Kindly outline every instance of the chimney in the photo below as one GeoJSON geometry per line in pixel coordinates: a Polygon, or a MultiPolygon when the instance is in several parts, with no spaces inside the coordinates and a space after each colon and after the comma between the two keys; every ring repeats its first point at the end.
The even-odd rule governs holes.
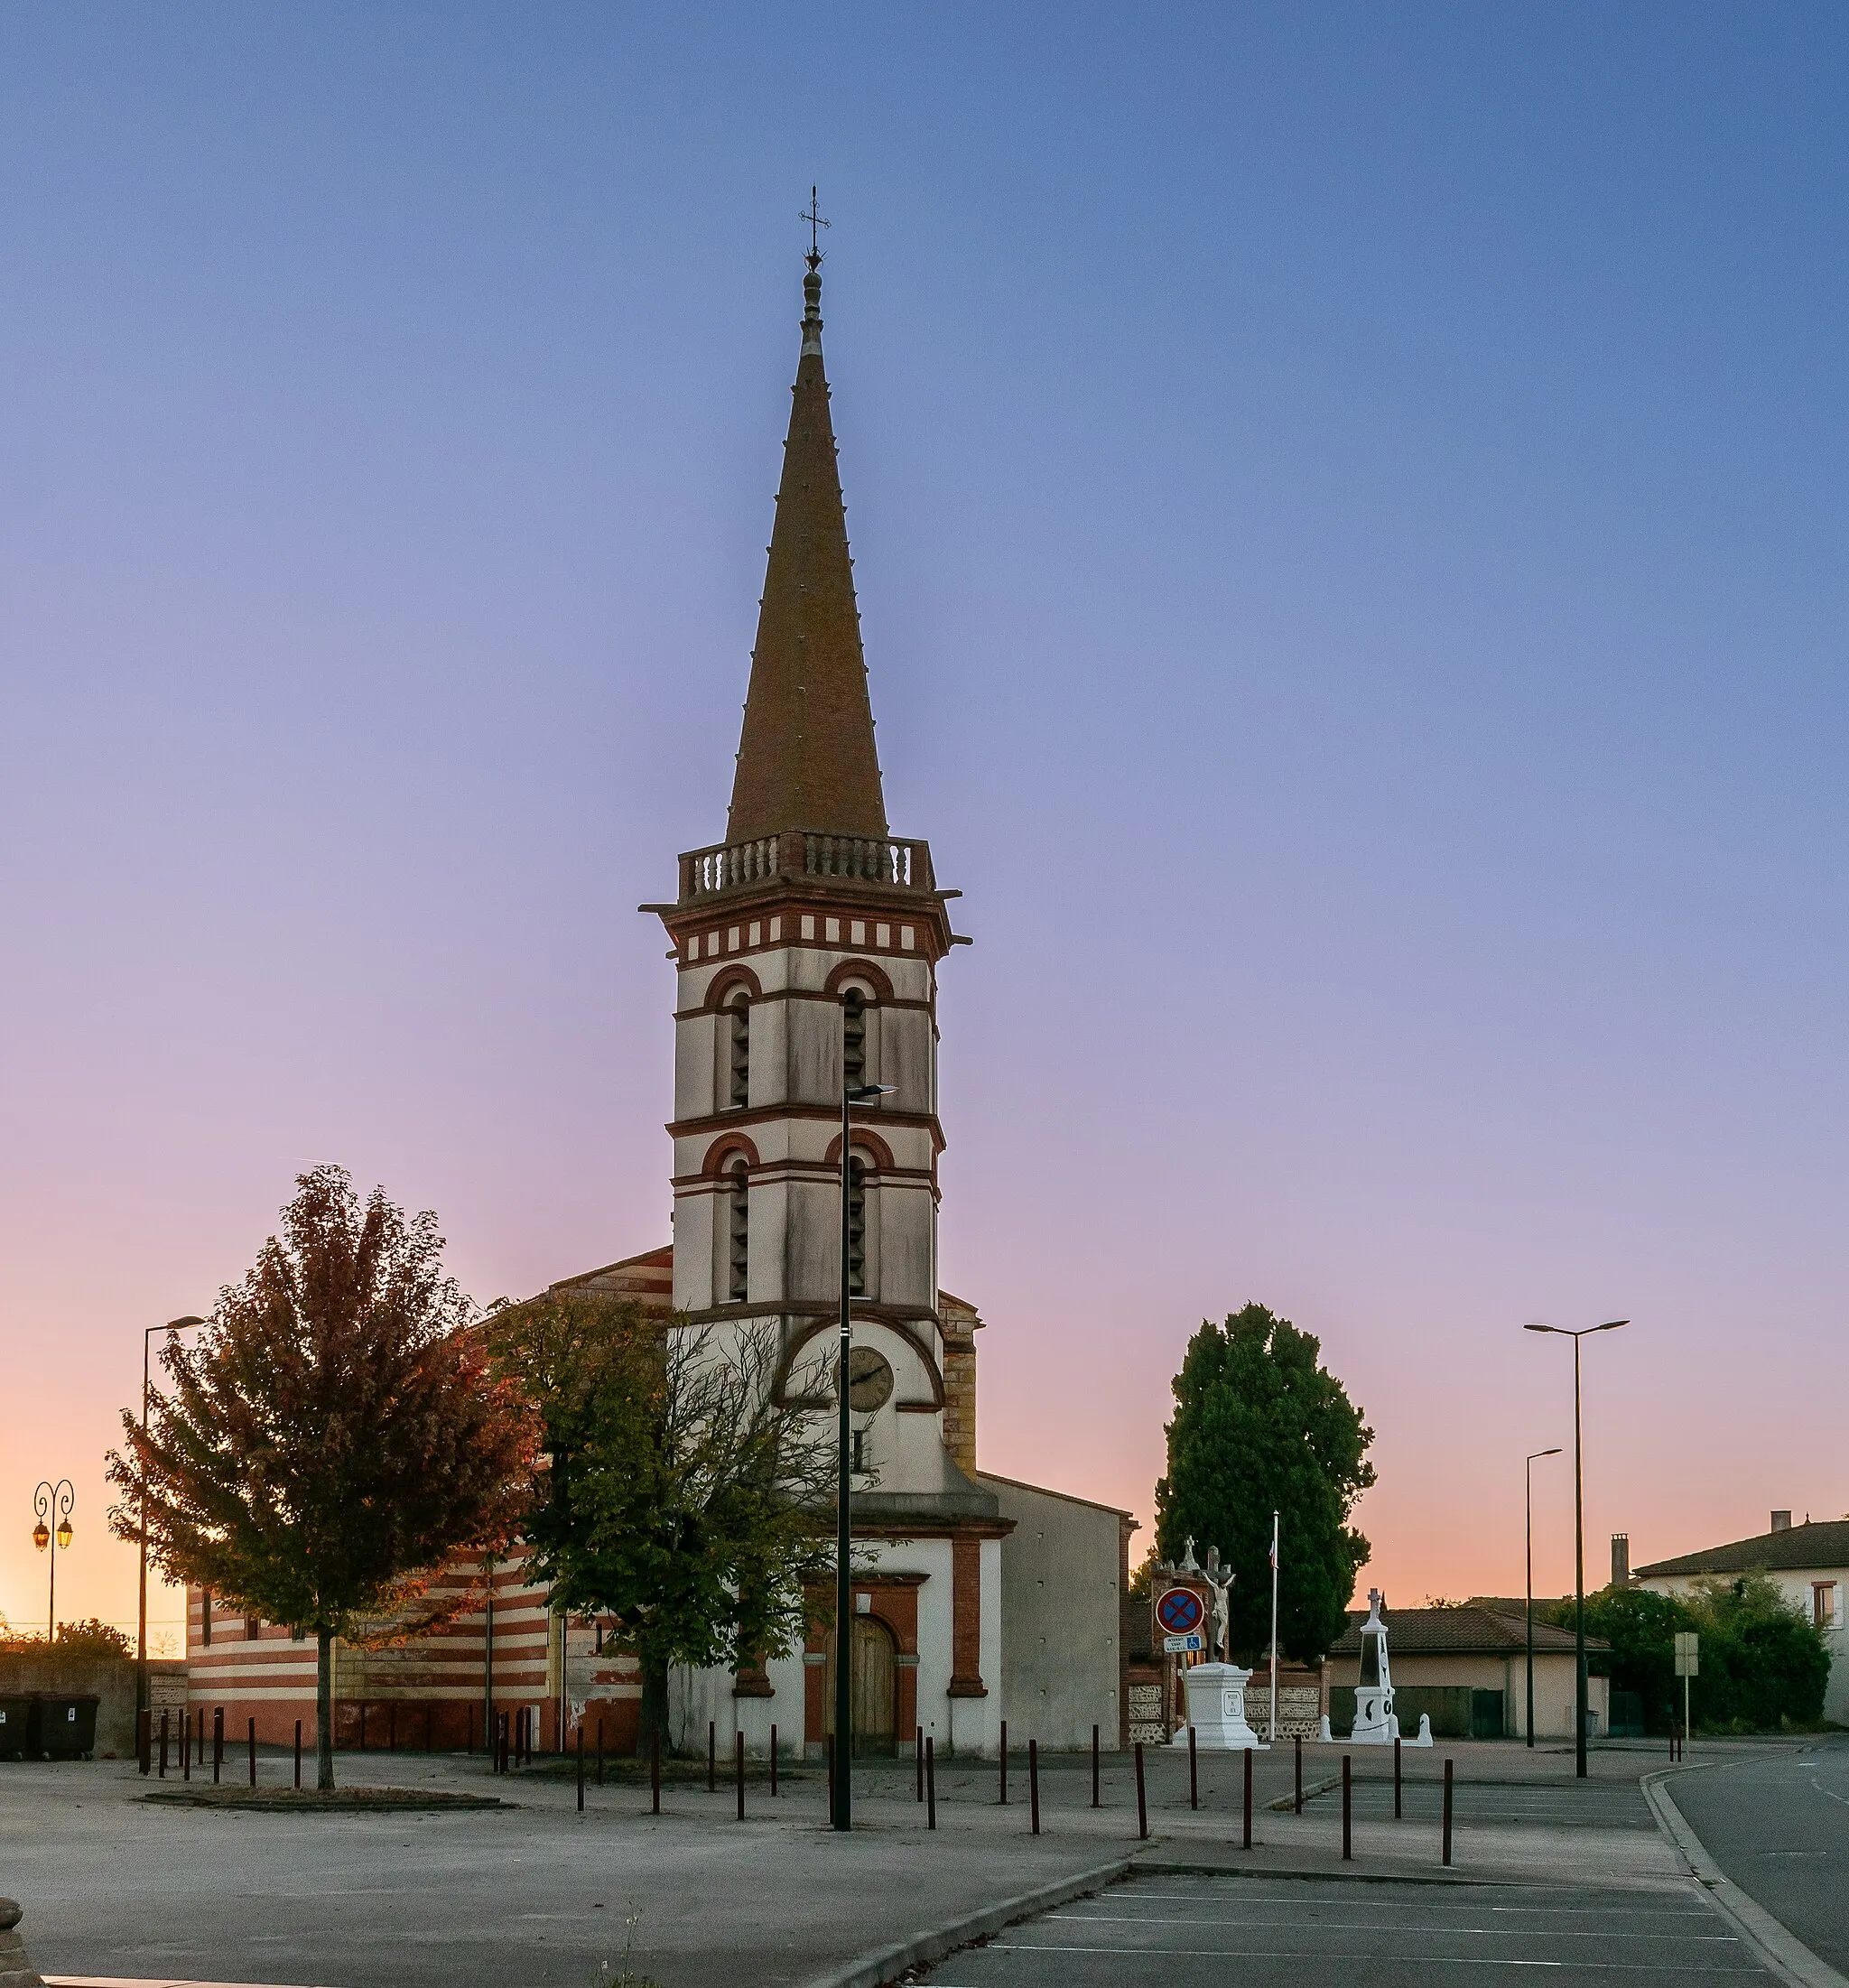
{"type": "Polygon", "coordinates": [[[1775,1533],[1791,1528],[1792,1520],[1790,1510],[1773,1510],[1770,1513],[1770,1531],[1775,1533]]]}
{"type": "Polygon", "coordinates": [[[1630,1580],[1629,1547],[1628,1533],[1614,1533],[1611,1537],[1611,1584],[1615,1589],[1628,1586],[1630,1580]]]}

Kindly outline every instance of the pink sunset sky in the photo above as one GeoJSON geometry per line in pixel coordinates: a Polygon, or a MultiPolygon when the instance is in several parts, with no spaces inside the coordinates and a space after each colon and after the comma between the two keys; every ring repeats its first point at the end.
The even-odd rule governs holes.
{"type": "MultiPolygon", "coordinates": [[[[1364,1576],[1398,1601],[1521,1588],[1523,1454],[1572,1440],[1570,1349],[1520,1326],[1634,1321],[1587,1347],[1587,1565],[1625,1528],[1637,1562],[1764,1529],[1770,1507],[1843,1513],[1845,865],[1845,18],[1834,9],[1243,9],[1068,10],[1053,42],[1027,11],[674,10],[674,19],[565,4],[543,9],[47,9],[14,17],[0,79],[0,891],[6,938],[0,1055],[0,1608],[17,1628],[43,1621],[46,1564],[31,1547],[33,1485],[69,1475],[78,1500],[58,1612],[134,1621],[135,1556],[107,1537],[102,1455],[138,1389],[143,1326],[209,1305],[250,1261],[303,1166],[327,1159],[441,1217],[459,1277],[485,1302],[666,1240],[672,973],[644,903],[672,892],[674,855],[721,835],[801,309],[798,208],[822,184],[829,363],[891,824],[931,843],[971,938],[942,970],[943,1282],[980,1306],[982,1465],[1151,1516],[1172,1375],[1197,1324],[1257,1298],[1312,1332],[1377,1432],[1364,1576]]],[[[1571,1457],[1537,1465],[1537,1586],[1571,1585],[1571,1457]]]]}

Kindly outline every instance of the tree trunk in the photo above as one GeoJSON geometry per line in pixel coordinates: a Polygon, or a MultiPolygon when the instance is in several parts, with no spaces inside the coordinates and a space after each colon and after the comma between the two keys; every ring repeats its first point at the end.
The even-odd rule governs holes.
{"type": "Polygon", "coordinates": [[[659,1733],[664,1755],[672,1751],[668,1719],[668,1694],[669,1670],[666,1663],[644,1655],[640,1658],[642,1690],[636,1757],[646,1759],[649,1756],[651,1734],[659,1733]]]}
{"type": "Polygon", "coordinates": [[[322,1793],[334,1791],[332,1695],[332,1632],[324,1627],[317,1630],[317,1717],[316,1722],[317,1790],[322,1793]]]}

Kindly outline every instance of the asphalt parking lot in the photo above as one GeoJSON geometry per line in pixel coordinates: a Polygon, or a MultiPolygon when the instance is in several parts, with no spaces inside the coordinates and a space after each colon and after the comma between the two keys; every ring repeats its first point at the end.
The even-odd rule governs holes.
{"type": "Polygon", "coordinates": [[[1489,1884],[1461,1885],[1161,1876],[1133,1880],[1031,1920],[944,1959],[922,1978],[934,1988],[1222,1988],[1230,1978],[1249,1988],[1350,1988],[1357,1979],[1387,1985],[1506,1983],[1529,1969],[1546,1969],[1551,1981],[1771,1980],[1694,1882],[1619,1890],[1489,1884]]]}

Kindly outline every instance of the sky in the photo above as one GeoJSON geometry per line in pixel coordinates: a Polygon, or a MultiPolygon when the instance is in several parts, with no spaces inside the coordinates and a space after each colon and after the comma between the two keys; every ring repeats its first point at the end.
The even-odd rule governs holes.
{"type": "MultiPolygon", "coordinates": [[[[797,343],[804,204],[822,188],[829,363],[891,824],[929,841],[970,936],[942,970],[943,1282],[980,1306],[980,1463],[1151,1517],[1173,1377],[1196,1326],[1255,1298],[1313,1333],[1376,1433],[1361,1525],[1389,1600],[1520,1590],[1525,1454],[1572,1440],[1571,1350],[1521,1325],[1632,1321],[1585,1348],[1588,1566],[1624,1528],[1636,1563],[1844,1510],[1845,825],[1849,15],[1828,5],[808,6],[17,5],[0,22],[0,1612],[42,1621],[47,1565],[30,1546],[33,1484],[68,1475],[78,1497],[58,1613],[133,1621],[134,1556],[107,1537],[102,1455],[136,1398],[143,1327],[209,1306],[250,1262],[304,1166],[330,1160],[441,1218],[456,1274],[486,1302],[666,1240],[672,975],[645,903],[672,893],[675,853],[720,838],[797,343]]],[[[1571,1458],[1536,1464],[1536,1584],[1571,1584],[1571,1458]]]]}

